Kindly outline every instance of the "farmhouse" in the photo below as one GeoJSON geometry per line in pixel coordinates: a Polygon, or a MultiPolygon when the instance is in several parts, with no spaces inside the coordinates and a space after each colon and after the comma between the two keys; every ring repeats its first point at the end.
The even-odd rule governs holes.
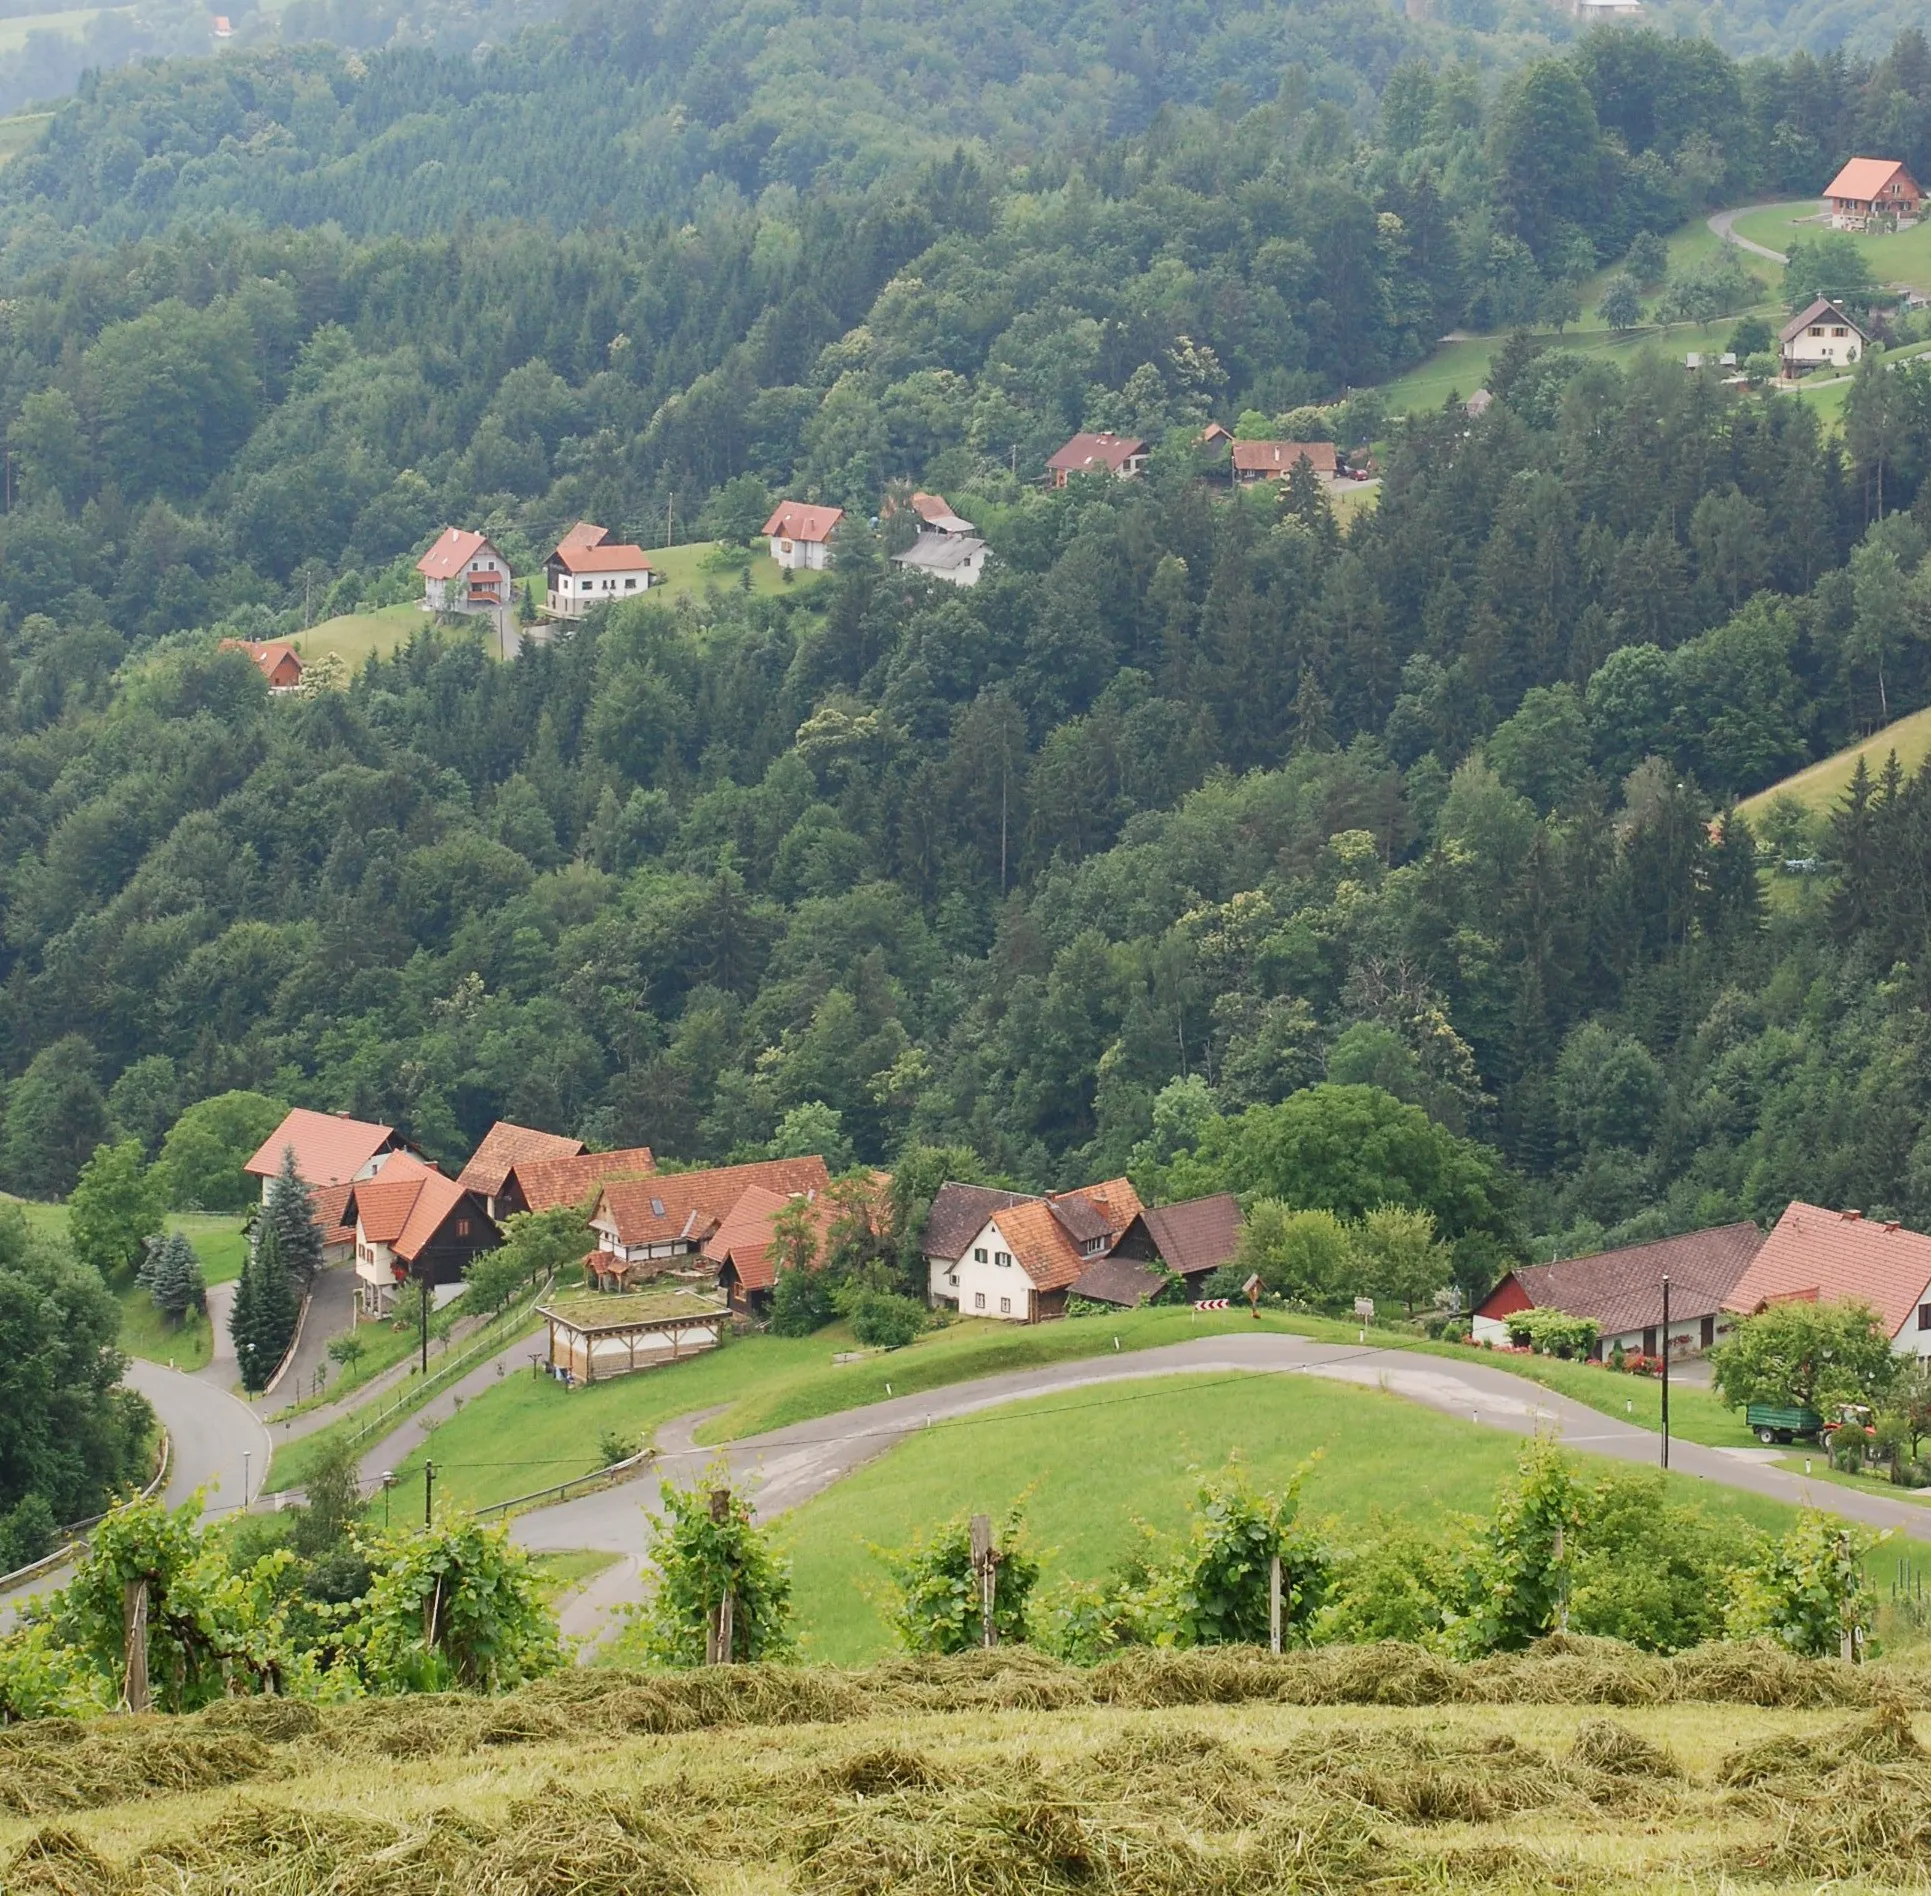
{"type": "Polygon", "coordinates": [[[1238,1200],[1230,1193],[1221,1193],[1174,1204],[1142,1209],[1129,1222],[1110,1251],[1110,1257],[1164,1267],[1186,1281],[1190,1292],[1196,1291],[1204,1277],[1233,1261],[1244,1224],[1238,1200]]]}
{"type": "Polygon", "coordinates": [[[1145,470],[1148,451],[1145,441],[1104,432],[1097,433],[1083,432],[1072,437],[1046,464],[1048,485],[1056,489],[1064,488],[1073,475],[1106,471],[1120,478],[1134,478],[1145,470]]]}
{"type": "Polygon", "coordinates": [[[942,496],[916,491],[910,498],[910,505],[919,522],[919,531],[923,534],[970,535],[976,532],[974,524],[958,515],[942,496]]]}
{"type": "Polygon", "coordinates": [[[281,1170],[284,1153],[293,1150],[296,1174],[313,1190],[374,1178],[391,1156],[401,1151],[406,1144],[393,1127],[356,1120],[347,1116],[294,1108],[243,1167],[245,1174],[262,1179],[264,1202],[269,1184],[281,1170]]]}
{"type": "Polygon", "coordinates": [[[844,517],[842,508],[819,506],[787,500],[777,505],[762,531],[769,540],[771,556],[782,568],[820,570],[830,565],[833,539],[844,517]]]}
{"type": "Polygon", "coordinates": [[[928,1302],[933,1305],[958,1303],[958,1268],[987,1222],[998,1211],[1036,1201],[1037,1194],[948,1181],[935,1193],[919,1246],[928,1266],[928,1302]]]}
{"type": "Polygon", "coordinates": [[[303,662],[291,644],[280,641],[257,641],[223,638],[218,649],[240,651],[249,656],[263,675],[272,694],[279,695],[300,690],[303,673],[303,662]]]}
{"type": "Polygon", "coordinates": [[[1857,156],[1848,161],[1824,191],[1832,229],[1853,231],[1908,228],[1920,218],[1922,193],[1906,166],[1897,159],[1857,156]]]}
{"type": "Polygon", "coordinates": [[[581,521],[566,534],[546,561],[546,609],[551,617],[568,620],[581,619],[591,607],[648,590],[658,577],[643,550],[634,544],[614,542],[605,528],[581,521]]]}
{"type": "Polygon", "coordinates": [[[1794,1200],[1723,1302],[1726,1310],[1742,1317],[1772,1304],[1790,1301],[1863,1303],[1875,1311],[1897,1354],[1931,1358],[1931,1237],[1903,1229],[1898,1223],[1868,1220],[1857,1210],[1834,1211],[1794,1200]]]}
{"type": "Polygon", "coordinates": [[[479,1196],[411,1155],[401,1154],[385,1165],[378,1176],[356,1182],[349,1190],[343,1218],[353,1231],[358,1303],[366,1314],[379,1315],[392,1308],[398,1286],[412,1277],[428,1286],[459,1285],[472,1258],[500,1243],[500,1235],[479,1196]]]}
{"type": "Polygon", "coordinates": [[[1662,1280],[1667,1275],[1671,1288],[1668,1348],[1672,1357],[1708,1351],[1732,1326],[1730,1297],[1766,1240],[1754,1224],[1744,1222],[1641,1245],[1540,1266],[1522,1267],[1506,1275],[1473,1314],[1473,1340],[1504,1345],[1509,1339],[1509,1319],[1535,1309],[1553,1309],[1599,1323],[1599,1339],[1595,1354],[1605,1356],[1617,1349],[1656,1356],[1662,1347],[1662,1280]]]}
{"type": "Polygon", "coordinates": [[[520,1211],[543,1211],[569,1206],[588,1206],[604,1183],[615,1180],[647,1177],[656,1171],[652,1149],[641,1147],[598,1153],[582,1152],[575,1156],[518,1158],[511,1163],[496,1194],[494,1215],[500,1220],[520,1211]]]}
{"type": "Polygon", "coordinates": [[[1237,483],[1250,484],[1263,480],[1284,480],[1304,459],[1316,474],[1331,480],[1337,477],[1338,464],[1335,446],[1331,442],[1242,441],[1236,440],[1231,449],[1233,475],[1237,483]]]}
{"type": "Polygon", "coordinates": [[[424,609],[432,612],[487,613],[508,610],[511,578],[509,562],[481,533],[447,527],[417,563],[417,570],[425,579],[424,609]]]}
{"type": "Polygon", "coordinates": [[[499,1120],[492,1125],[458,1176],[457,1183],[482,1197],[492,1219],[507,1217],[509,1209],[528,1209],[524,1204],[509,1207],[500,1203],[517,1164],[538,1164],[547,1160],[580,1158],[586,1151],[583,1141],[499,1120]]]}
{"type": "Polygon", "coordinates": [[[1868,339],[1865,331],[1836,303],[1820,297],[1784,326],[1780,334],[1781,360],[1785,376],[1800,375],[1820,366],[1847,367],[1854,365],[1868,339]]]}
{"type": "Polygon", "coordinates": [[[944,1281],[943,1301],[954,1302],[962,1314],[1016,1322],[1036,1322],[1063,1314],[1069,1290],[1094,1262],[1107,1255],[1143,1207],[1129,1180],[1118,1179],[1050,1197],[1030,1199],[992,1212],[944,1281]]]}
{"type": "Polygon", "coordinates": [[[762,1161],[695,1172],[608,1181],[601,1188],[589,1222],[598,1247],[583,1261],[586,1275],[598,1289],[619,1290],[674,1272],[712,1273],[707,1260],[696,1265],[680,1262],[698,1256],[753,1186],[786,1197],[823,1195],[831,1182],[822,1157],[815,1157],[762,1161]]]}

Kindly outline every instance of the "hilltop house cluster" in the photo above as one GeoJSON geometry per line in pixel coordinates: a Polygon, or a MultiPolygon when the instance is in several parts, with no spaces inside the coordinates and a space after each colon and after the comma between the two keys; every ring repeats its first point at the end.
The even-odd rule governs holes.
{"type": "Polygon", "coordinates": [[[1507,1346],[1514,1321],[1532,1310],[1554,1310],[1598,1324],[1592,1356],[1697,1357],[1728,1337],[1740,1320],[1781,1302],[1858,1302],[1874,1311],[1897,1354],[1931,1358],[1931,1237],[1848,1210],[1832,1210],[1794,1200],[1767,1236],[1745,1221],[1637,1246],[1510,1271],[1478,1307],[1471,1322],[1474,1342],[1507,1346]],[[1664,1281],[1669,1287],[1667,1328],[1664,1315],[1664,1281]]]}
{"type": "MultiPolygon", "coordinates": [[[[822,1156],[776,1159],[688,1171],[662,1172],[648,1147],[591,1153],[581,1140],[507,1122],[493,1124],[458,1175],[449,1177],[390,1126],[298,1107],[291,1111],[246,1164],[266,1193],[288,1156],[309,1192],[328,1264],[353,1263],[358,1315],[385,1316],[412,1281],[440,1300],[455,1295],[472,1260],[501,1243],[503,1222],[517,1212],[584,1208],[586,1250],[580,1262],[583,1293],[566,1309],[549,1307],[552,1364],[581,1381],[660,1357],[659,1344],[714,1343],[729,1320],[756,1321],[767,1311],[781,1260],[780,1218],[802,1204],[822,1258],[842,1206],[822,1156]],[[685,1293],[685,1301],[628,1299],[619,1294],[644,1289],[685,1293]]],[[[1007,1322],[1035,1322],[1064,1314],[1069,1295],[1130,1308],[1178,1278],[1191,1286],[1232,1257],[1242,1228],[1238,1204],[1227,1194],[1162,1208],[1146,1208],[1125,1179],[1062,1194],[1027,1194],[948,1182],[936,1195],[923,1239],[931,1304],[1007,1322]]],[[[890,1178],[873,1174],[872,1204],[879,1206],[890,1178]]]]}

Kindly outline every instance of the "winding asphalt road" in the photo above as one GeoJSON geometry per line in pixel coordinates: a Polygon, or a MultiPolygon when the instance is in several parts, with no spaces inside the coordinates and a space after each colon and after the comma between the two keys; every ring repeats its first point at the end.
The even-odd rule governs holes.
{"type": "MultiPolygon", "coordinates": [[[[660,1478],[686,1485],[721,1453],[736,1480],[753,1487],[759,1518],[771,1518],[810,1499],[843,1476],[921,1429],[972,1426],[980,1412],[1020,1399],[1166,1375],[1258,1372],[1305,1374],[1381,1389],[1484,1426],[1526,1436],[1541,1428],[1570,1446],[1625,1462],[1654,1464],[1660,1438],[1499,1369],[1406,1351],[1323,1343],[1274,1332],[1217,1335],[1171,1346],[1042,1367],[892,1400],[713,1448],[697,1448],[691,1438],[705,1416],[691,1415],[659,1431],[660,1458],[651,1477],[519,1516],[511,1530],[519,1543],[536,1552],[588,1549],[616,1554],[619,1561],[563,1605],[564,1630],[593,1644],[605,1633],[612,1609],[640,1597],[660,1478]]],[[[1921,1503],[1817,1483],[1772,1465],[1778,1451],[1710,1448],[1674,1441],[1673,1472],[1786,1503],[1819,1506],[1864,1523],[1931,1540],[1931,1509],[1921,1503]]]]}
{"type": "Polygon", "coordinates": [[[1762,206],[1744,206],[1715,213],[1707,218],[1707,227],[1724,243],[1733,245],[1749,253],[1780,264],[1788,263],[1788,255],[1736,234],[1733,227],[1737,217],[1762,206]]]}

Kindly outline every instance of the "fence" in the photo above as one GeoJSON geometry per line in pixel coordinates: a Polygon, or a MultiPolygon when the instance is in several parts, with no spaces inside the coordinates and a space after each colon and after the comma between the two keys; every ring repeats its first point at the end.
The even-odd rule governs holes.
{"type": "Polygon", "coordinates": [[[555,1499],[567,1499],[572,1491],[588,1492],[597,1487],[616,1484],[634,1474],[640,1473],[656,1459],[657,1449],[650,1445],[631,1457],[581,1476],[475,1510],[476,1518],[483,1519],[540,1501],[555,1499]]]}

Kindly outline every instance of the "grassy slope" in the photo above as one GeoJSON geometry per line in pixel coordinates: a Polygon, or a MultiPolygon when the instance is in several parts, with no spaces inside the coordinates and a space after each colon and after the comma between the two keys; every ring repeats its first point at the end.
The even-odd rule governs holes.
{"type": "Polygon", "coordinates": [[[331,653],[339,655],[353,673],[372,655],[386,656],[408,641],[416,629],[430,622],[417,604],[405,603],[367,612],[342,615],[318,623],[290,641],[305,660],[312,663],[331,653]]]}
{"type": "Polygon", "coordinates": [[[1779,794],[1790,794],[1811,810],[1822,814],[1835,806],[1853,777],[1858,757],[1862,755],[1873,778],[1881,772],[1888,754],[1894,749],[1905,774],[1910,775],[1931,751],[1931,709],[1925,709],[1903,718],[1827,759],[1815,763],[1742,802],[1739,807],[1748,816],[1756,816],[1779,794]]]}
{"type": "MultiPolygon", "coordinates": [[[[1612,270],[1604,270],[1582,287],[1583,318],[1558,337],[1553,331],[1540,332],[1552,347],[1624,363],[1644,352],[1664,353],[1679,361],[1686,352],[1720,352],[1727,347],[1738,316],[1733,315],[1710,327],[1680,326],[1644,329],[1618,337],[1596,313],[1612,270]]],[[[1443,344],[1428,360],[1387,385],[1385,392],[1392,413],[1439,407],[1452,391],[1465,397],[1485,383],[1490,362],[1506,337],[1499,333],[1443,344]]],[[[1706,260],[1723,247],[1701,218],[1673,233],[1667,244],[1670,268],[1675,271],[1706,260]]],[[[1739,261],[1764,284],[1764,313],[1773,309],[1771,294],[1777,266],[1740,252],[1739,261]]]]}
{"type": "Polygon", "coordinates": [[[90,7],[25,15],[0,20],[0,55],[19,52],[32,34],[45,32],[77,39],[88,26],[105,12],[121,12],[129,9],[90,7]]]}
{"type": "Polygon", "coordinates": [[[0,120],[0,164],[28,149],[52,118],[52,113],[20,114],[0,120]]]}
{"type": "MultiPolygon", "coordinates": [[[[662,592],[653,589],[653,596],[670,602],[686,592],[700,594],[710,587],[728,593],[740,588],[738,570],[712,570],[704,564],[719,543],[695,542],[667,548],[647,549],[651,565],[665,578],[662,592]]],[[[770,558],[766,545],[759,541],[748,559],[753,594],[771,594],[819,584],[820,574],[800,572],[788,587],[776,562],[770,558]]]]}
{"type": "MultiPolygon", "coordinates": [[[[1137,1520],[1167,1533],[1179,1529],[1202,1474],[1238,1456],[1262,1485],[1279,1486],[1310,1456],[1319,1454],[1302,1494],[1309,1514],[1342,1524],[1344,1540],[1385,1517],[1435,1529],[1457,1514],[1484,1512],[1521,1451],[1518,1439],[1383,1393],[1300,1377],[1245,1375],[1171,1379],[1051,1396],[937,1426],[854,1473],[786,1520],[781,1536],[794,1561],[796,1607],[814,1659],[853,1664],[884,1655],[891,1643],[881,1608],[888,1585],[871,1547],[899,1547],[943,1520],[974,1510],[998,1515],[1023,1496],[1033,1541],[1045,1556],[1044,1585],[1066,1577],[1097,1579],[1134,1549],[1137,1520]]],[[[1684,1481],[1677,1484],[1704,1504],[1770,1530],[1789,1524],[1790,1509],[1684,1481]]]]}
{"type": "MultiPolygon", "coordinates": [[[[1864,252],[1877,281],[1884,284],[1900,282],[1931,289],[1931,223],[1920,223],[1916,228],[1894,234],[1853,234],[1853,239],[1864,252]]],[[[1781,251],[1788,251],[1794,238],[1822,235],[1828,226],[1803,220],[1814,217],[1820,208],[1820,199],[1768,206],[1739,217],[1735,223],[1736,234],[1781,251]]]]}

